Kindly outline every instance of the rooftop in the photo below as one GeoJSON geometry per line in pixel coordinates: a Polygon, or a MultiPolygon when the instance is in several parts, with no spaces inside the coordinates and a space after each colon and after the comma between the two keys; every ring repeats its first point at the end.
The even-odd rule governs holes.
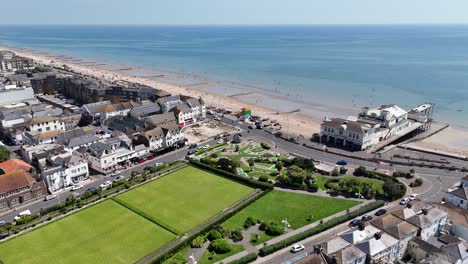
{"type": "Polygon", "coordinates": [[[34,167],[24,161],[19,159],[11,159],[0,163],[0,170],[2,170],[4,174],[5,173],[9,173],[21,169],[25,171],[28,171],[34,167]]]}
{"type": "Polygon", "coordinates": [[[13,190],[32,184],[35,181],[32,176],[28,174],[28,173],[21,169],[1,175],[0,176],[0,193],[4,193],[13,190]]]}

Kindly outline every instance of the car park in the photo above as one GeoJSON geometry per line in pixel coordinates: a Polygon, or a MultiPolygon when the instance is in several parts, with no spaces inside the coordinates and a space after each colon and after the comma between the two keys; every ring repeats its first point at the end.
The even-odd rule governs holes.
{"type": "Polygon", "coordinates": [[[44,200],[46,201],[51,200],[56,198],[56,195],[52,194],[53,195],[47,195],[44,200]]]}
{"type": "Polygon", "coordinates": [[[387,210],[385,209],[380,209],[374,214],[377,216],[381,216],[385,214],[386,214],[387,210]]]}
{"type": "Polygon", "coordinates": [[[73,185],[71,189],[71,191],[75,191],[83,188],[83,185],[73,185]]]}
{"type": "Polygon", "coordinates": [[[295,244],[297,245],[293,245],[290,251],[293,253],[295,253],[303,250],[306,248],[301,244],[295,244]]]}
{"type": "Polygon", "coordinates": [[[414,200],[420,195],[418,194],[414,193],[409,196],[409,200],[413,201],[414,200]]]}
{"type": "Polygon", "coordinates": [[[401,205],[405,205],[411,200],[408,198],[402,198],[399,203],[401,205]]]}
{"type": "Polygon", "coordinates": [[[374,218],[372,216],[368,215],[364,215],[363,217],[362,215],[361,221],[364,222],[370,221],[374,218]]]}

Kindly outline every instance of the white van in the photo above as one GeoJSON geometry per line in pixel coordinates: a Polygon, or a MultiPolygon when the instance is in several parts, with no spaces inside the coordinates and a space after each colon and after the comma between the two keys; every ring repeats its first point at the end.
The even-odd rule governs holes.
{"type": "Polygon", "coordinates": [[[30,216],[31,214],[30,210],[29,209],[24,211],[23,211],[18,214],[18,215],[14,217],[15,222],[16,221],[22,218],[20,217],[26,215],[30,216]]]}

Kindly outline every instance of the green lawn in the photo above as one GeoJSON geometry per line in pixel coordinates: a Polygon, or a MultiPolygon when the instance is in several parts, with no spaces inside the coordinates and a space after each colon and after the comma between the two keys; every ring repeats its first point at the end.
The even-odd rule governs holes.
{"type": "Polygon", "coordinates": [[[231,244],[231,248],[233,248],[228,253],[222,254],[216,254],[212,253],[207,250],[205,251],[203,255],[198,262],[200,264],[209,264],[217,262],[222,260],[228,257],[243,251],[244,249],[242,245],[237,245],[231,244]],[[210,261],[209,257],[212,256],[212,258],[210,261]]]}
{"type": "Polygon", "coordinates": [[[316,175],[315,177],[316,181],[316,183],[321,190],[326,190],[325,183],[327,182],[328,178],[325,177],[320,175],[316,175]]]}
{"type": "Polygon", "coordinates": [[[384,182],[379,180],[372,179],[361,177],[350,176],[346,176],[342,178],[345,179],[355,179],[360,181],[364,183],[369,183],[373,185],[376,189],[382,190],[384,182]]]}
{"type": "Polygon", "coordinates": [[[264,221],[275,221],[281,224],[281,220],[287,218],[292,228],[295,229],[311,223],[307,219],[310,215],[314,216],[312,222],[317,221],[323,218],[352,207],[360,203],[355,201],[317,196],[305,194],[299,194],[290,192],[276,191],[272,191],[250,205],[234,216],[223,223],[224,227],[231,230],[242,228],[243,224],[247,217],[251,216],[264,221]]]}
{"type": "Polygon", "coordinates": [[[182,233],[190,230],[207,220],[231,205],[255,191],[251,188],[193,167],[186,167],[155,181],[149,183],[118,196],[118,198],[161,221],[171,226],[182,233]]]}
{"type": "Polygon", "coordinates": [[[0,260],[4,263],[122,263],[133,263],[176,237],[171,233],[109,199],[108,200],[88,208],[13,239],[0,244],[0,260]]]}

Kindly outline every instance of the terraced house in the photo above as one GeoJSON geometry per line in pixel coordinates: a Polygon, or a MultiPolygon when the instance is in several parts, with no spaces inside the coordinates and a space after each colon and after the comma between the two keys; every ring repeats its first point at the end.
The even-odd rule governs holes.
{"type": "Polygon", "coordinates": [[[18,206],[21,204],[26,203],[32,200],[40,198],[46,195],[47,193],[46,187],[44,183],[41,179],[35,179],[28,173],[21,169],[4,174],[0,175],[0,210],[6,208],[13,208],[18,206]]]}

